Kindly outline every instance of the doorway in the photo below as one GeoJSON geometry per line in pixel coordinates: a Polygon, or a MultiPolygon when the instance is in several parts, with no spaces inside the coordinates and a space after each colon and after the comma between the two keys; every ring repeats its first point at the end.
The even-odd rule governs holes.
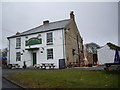
{"type": "Polygon", "coordinates": [[[35,65],[37,60],[36,61],[37,58],[35,57],[37,57],[35,52],[34,54],[33,52],[33,67],[35,65]]]}

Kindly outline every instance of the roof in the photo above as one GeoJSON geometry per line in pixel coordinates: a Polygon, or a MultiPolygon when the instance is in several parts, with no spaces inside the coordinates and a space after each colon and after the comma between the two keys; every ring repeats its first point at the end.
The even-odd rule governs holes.
{"type": "Polygon", "coordinates": [[[110,48],[111,49],[116,50],[114,49],[118,49],[120,52],[120,47],[115,45],[116,44],[108,43],[107,44],[110,48]]]}
{"type": "Polygon", "coordinates": [[[19,34],[8,37],[8,39],[11,38],[15,37],[28,35],[40,32],[44,32],[54,30],[58,30],[64,28],[70,23],[71,19],[64,19],[66,20],[62,20],[54,22],[48,23],[50,24],[41,25],[37,27],[23,32],[19,34]]]}

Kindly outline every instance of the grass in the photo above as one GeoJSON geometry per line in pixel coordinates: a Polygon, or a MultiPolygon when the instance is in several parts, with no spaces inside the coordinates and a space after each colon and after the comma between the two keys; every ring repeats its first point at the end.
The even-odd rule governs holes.
{"type": "Polygon", "coordinates": [[[118,75],[120,74],[119,71],[89,71],[83,70],[85,71],[79,70],[46,70],[44,71],[35,71],[23,72],[9,75],[8,77],[7,75],[7,78],[12,80],[28,88],[118,88],[118,79],[119,79],[118,75]]]}

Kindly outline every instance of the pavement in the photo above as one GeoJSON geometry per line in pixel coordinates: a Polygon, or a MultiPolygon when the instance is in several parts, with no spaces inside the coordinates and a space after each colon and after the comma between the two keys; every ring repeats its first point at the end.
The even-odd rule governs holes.
{"type": "Polygon", "coordinates": [[[70,68],[68,69],[79,70],[104,70],[105,66],[94,66],[92,67],[78,67],[70,68]]]}
{"type": "MultiPolygon", "coordinates": [[[[10,81],[3,76],[5,76],[11,74],[13,74],[19,72],[24,72],[36,70],[42,70],[40,69],[2,69],[2,88],[3,90],[7,90],[9,88],[18,89],[23,90],[23,87],[20,86],[10,81]]],[[[77,67],[65,69],[62,70],[104,70],[104,66],[99,66],[97,67],[77,67]]],[[[58,68],[58,70],[59,70],[59,69],[58,68]]]]}

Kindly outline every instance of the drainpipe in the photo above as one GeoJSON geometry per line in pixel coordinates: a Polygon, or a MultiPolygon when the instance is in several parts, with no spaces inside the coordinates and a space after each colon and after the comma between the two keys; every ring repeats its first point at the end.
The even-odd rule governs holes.
{"type": "Polygon", "coordinates": [[[10,39],[8,39],[9,44],[8,48],[9,46],[9,65],[10,63],[10,39]]]}
{"type": "Polygon", "coordinates": [[[65,43],[65,38],[64,40],[65,36],[64,33],[64,29],[62,29],[62,33],[63,43],[63,57],[65,60],[65,45],[64,47],[65,43]]]}

